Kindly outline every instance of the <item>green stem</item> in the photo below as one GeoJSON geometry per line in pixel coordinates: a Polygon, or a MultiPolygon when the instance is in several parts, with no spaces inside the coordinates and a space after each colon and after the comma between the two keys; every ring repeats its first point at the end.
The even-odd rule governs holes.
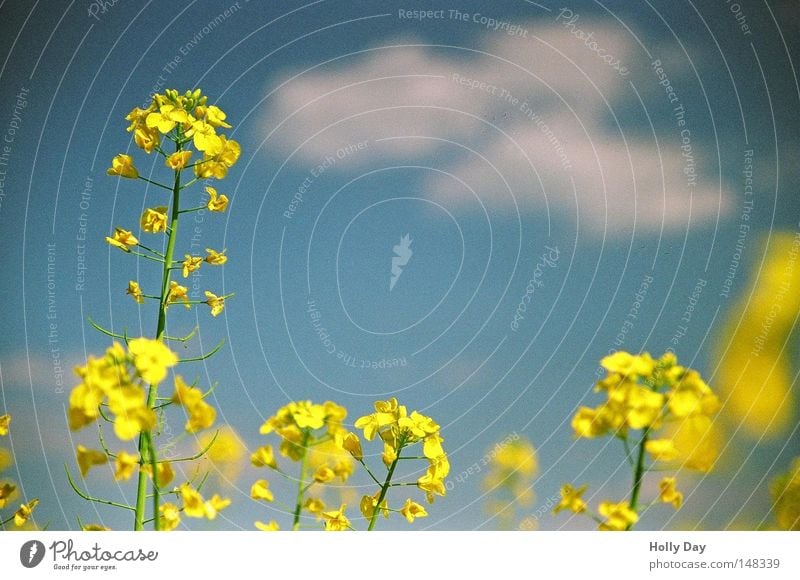
{"type": "Polygon", "coordinates": [[[400,459],[400,455],[403,447],[402,441],[398,441],[398,445],[397,456],[391,464],[388,470],[386,479],[381,487],[380,493],[374,508],[370,522],[368,527],[368,531],[372,531],[376,523],[378,514],[381,508],[380,507],[385,498],[389,488],[391,487],[391,480],[396,467],[400,459]]]}
{"type": "MultiPolygon", "coordinates": [[[[649,429],[645,429],[638,445],[638,454],[633,479],[631,498],[630,505],[630,509],[636,512],[643,479],[645,471],[645,449],[649,434],[649,429]]],[[[632,529],[632,524],[627,526],[627,530],[632,529]]]]}
{"type": "Polygon", "coordinates": [[[181,213],[187,213],[194,212],[206,209],[205,205],[201,206],[199,206],[183,210],[181,210],[181,213]]]}
{"type": "Polygon", "coordinates": [[[170,187],[167,186],[162,184],[148,179],[143,177],[140,174],[139,179],[149,183],[155,186],[157,186],[164,189],[170,190],[170,187]]]}
{"type": "Polygon", "coordinates": [[[302,442],[303,452],[301,463],[300,474],[298,482],[298,488],[295,507],[293,514],[293,531],[297,531],[300,526],[300,517],[302,508],[304,491],[308,488],[304,485],[307,472],[307,466],[309,431],[305,429],[302,442]]]}
{"type": "MultiPolygon", "coordinates": [[[[167,232],[168,238],[162,273],[162,281],[156,332],[156,340],[163,340],[166,325],[167,303],[171,273],[170,266],[172,264],[175,248],[180,210],[181,171],[176,169],[174,177],[170,221],[170,227],[167,232]]],[[[139,453],[144,464],[149,462],[152,467],[153,489],[153,522],[155,531],[160,529],[159,511],[160,497],[157,480],[157,455],[150,431],[140,434],[138,444],[139,453]]],[[[141,469],[138,474],[137,489],[137,496],[135,508],[134,529],[139,531],[144,529],[145,517],[145,505],[147,497],[147,474],[141,469]]],[[[149,408],[154,408],[157,397],[157,385],[151,384],[148,391],[147,404],[149,408]]],[[[181,150],[180,144],[176,144],[176,152],[181,150]]]]}

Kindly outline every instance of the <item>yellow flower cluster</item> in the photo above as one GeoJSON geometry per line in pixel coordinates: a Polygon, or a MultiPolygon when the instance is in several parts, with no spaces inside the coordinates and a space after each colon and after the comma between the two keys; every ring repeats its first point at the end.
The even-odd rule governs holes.
{"type": "MultiPolygon", "coordinates": [[[[608,375],[597,383],[595,390],[606,394],[606,400],[597,407],[580,407],[571,423],[577,437],[589,438],[610,435],[623,441],[633,472],[633,484],[630,501],[601,502],[598,508],[599,516],[590,514],[583,496],[588,486],[575,487],[566,483],[561,490],[561,499],[553,513],[565,511],[589,515],[598,521],[600,530],[628,530],[639,520],[638,503],[643,478],[647,472],[646,457],[655,462],[668,462],[681,458],[683,467],[708,471],[716,461],[716,448],[707,441],[713,416],[720,408],[719,400],[697,371],[679,365],[674,354],[670,352],[655,360],[647,353],[636,355],[625,352],[617,352],[602,359],[601,363],[608,375]],[[641,433],[635,440],[637,457],[631,457],[630,444],[632,430],[641,433]],[[672,436],[655,435],[668,424],[672,436]]],[[[683,494],[677,490],[675,477],[664,477],[659,484],[659,501],[679,509],[683,502],[683,494]]]]}
{"type": "Polygon", "coordinates": [[[403,448],[421,442],[423,455],[430,462],[426,472],[417,481],[417,486],[426,493],[428,503],[433,503],[435,495],[446,496],[445,480],[450,470],[449,460],[442,446],[444,440],[440,434],[440,427],[433,419],[415,411],[408,413],[406,407],[398,404],[396,397],[385,401],[377,401],[374,406],[376,412],[359,418],[353,426],[362,430],[366,440],[371,441],[378,435],[383,442],[384,448],[382,458],[384,464],[389,468],[396,463],[403,448]]]}
{"type": "Polygon", "coordinates": [[[143,338],[129,340],[127,351],[120,343],[114,343],[102,357],[89,357],[85,365],[76,367],[75,372],[82,381],[71,391],[68,416],[70,428],[76,430],[94,422],[101,414],[102,407],[106,407],[114,417],[114,431],[121,440],[133,440],[140,432],[152,429],[156,420],[155,412],[148,406],[145,385],[159,384],[167,375],[168,369],[178,363],[178,357],[160,341],[143,338]]]}
{"type": "Polygon", "coordinates": [[[647,353],[636,355],[621,351],[603,358],[601,364],[608,372],[606,377],[597,383],[596,390],[606,393],[607,400],[596,408],[580,407],[573,420],[572,425],[578,437],[596,437],[608,434],[623,435],[630,429],[636,430],[645,429],[653,431],[660,428],[665,420],[708,417],[714,414],[719,408],[718,398],[703,380],[698,372],[678,365],[675,355],[669,352],[656,361],[647,353]]]}
{"type": "Polygon", "coordinates": [[[792,464],[789,471],[775,478],[770,485],[770,491],[773,502],[773,508],[779,528],[785,530],[800,531],[800,457],[796,457],[792,464]]]}
{"type": "MultiPolygon", "coordinates": [[[[319,405],[307,400],[288,403],[265,421],[260,430],[262,435],[275,434],[280,440],[278,451],[281,456],[301,464],[299,480],[301,484],[294,512],[293,529],[299,529],[301,513],[305,511],[315,516],[317,520],[325,518],[325,503],[321,497],[305,497],[305,493],[319,485],[331,485],[337,481],[346,482],[355,469],[351,454],[335,443],[346,433],[343,423],[347,415],[347,409],[329,400],[319,405]]],[[[275,470],[279,469],[273,446],[265,445],[253,451],[250,460],[254,467],[268,467],[275,470]]],[[[274,497],[267,480],[259,478],[251,488],[251,499],[272,502],[274,497]]],[[[270,531],[278,529],[276,521],[265,523],[257,521],[255,525],[258,530],[270,531]]],[[[335,520],[341,524],[345,519],[342,512],[341,518],[326,519],[326,523],[335,520]]]]}
{"type": "MultiPolygon", "coordinates": [[[[204,156],[194,164],[195,175],[202,179],[210,178],[223,179],[232,165],[238,160],[241,150],[237,142],[217,133],[218,129],[232,128],[226,121],[227,115],[217,106],[207,104],[207,99],[199,89],[180,95],[176,90],[168,89],[162,94],[155,94],[147,109],[136,107],[125,117],[130,123],[128,131],[133,132],[135,144],[148,154],[160,150],[163,135],[181,145],[191,142],[195,149],[204,156]]],[[[114,160],[108,174],[131,178],[138,178],[138,172],[133,165],[130,156],[120,155],[114,160]]],[[[180,150],[166,157],[164,165],[177,171],[187,167],[192,155],[191,151],[180,150]]]]}
{"type": "MultiPolygon", "coordinates": [[[[444,480],[450,469],[439,427],[432,419],[415,411],[409,412],[393,398],[375,403],[375,412],[359,418],[354,426],[362,431],[368,441],[379,438],[383,444],[382,461],[387,470],[386,480],[381,484],[365,462],[360,436],[344,427],[347,409],[331,401],[319,404],[308,401],[290,402],[265,421],[260,430],[262,435],[275,434],[280,440],[277,454],[300,464],[297,495],[293,512],[292,530],[300,530],[302,513],[307,513],[323,524],[326,531],[341,531],[354,529],[346,513],[349,494],[341,490],[338,509],[327,508],[325,498],[326,490],[334,490],[333,485],[346,482],[354,474],[355,462],[359,463],[380,487],[375,494],[362,496],[360,510],[369,523],[370,530],[374,527],[376,514],[381,513],[388,518],[391,512],[397,512],[410,523],[428,515],[424,507],[409,497],[400,509],[389,509],[387,491],[394,485],[416,485],[425,492],[432,503],[434,494],[445,495],[444,480]],[[400,458],[405,459],[425,459],[428,464],[426,471],[415,483],[392,484],[392,478],[400,458]],[[403,450],[417,443],[421,446],[421,455],[402,457],[403,450]],[[316,492],[311,496],[305,495],[310,491],[316,492]]],[[[271,445],[264,445],[251,452],[250,463],[257,468],[271,468],[286,477],[286,471],[279,467],[276,452],[271,445]]],[[[251,499],[270,502],[276,499],[267,479],[258,479],[251,487],[251,499]]],[[[280,528],[275,520],[267,522],[255,521],[255,528],[271,532],[280,528]]]]}

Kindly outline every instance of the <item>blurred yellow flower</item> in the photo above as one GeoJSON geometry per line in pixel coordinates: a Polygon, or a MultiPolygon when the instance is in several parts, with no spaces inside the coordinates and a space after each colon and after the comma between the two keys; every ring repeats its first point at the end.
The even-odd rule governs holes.
{"type": "Polygon", "coordinates": [[[177,404],[181,405],[187,410],[188,418],[185,428],[191,434],[212,426],[216,418],[216,410],[204,401],[202,391],[194,387],[187,385],[180,375],[176,375],[175,380],[175,393],[173,394],[172,401],[177,404]]]}
{"type": "Polygon", "coordinates": [[[800,244],[800,233],[771,231],[763,237],[759,248],[753,251],[760,259],[752,268],[758,275],[752,275],[748,287],[742,290],[740,297],[731,307],[723,331],[716,341],[715,356],[720,362],[718,383],[726,398],[725,415],[731,423],[754,439],[779,437],[795,424],[796,395],[793,387],[796,368],[792,358],[792,349],[786,347],[800,311],[800,266],[796,265],[800,244]]]}
{"type": "Polygon", "coordinates": [[[622,531],[626,529],[637,522],[639,518],[636,512],[631,510],[627,501],[616,503],[606,501],[600,503],[598,510],[599,514],[606,519],[600,524],[599,529],[603,531],[622,531]]]}
{"type": "Polygon", "coordinates": [[[89,449],[82,445],[78,445],[76,448],[76,455],[81,475],[85,477],[93,466],[106,464],[105,463],[109,460],[105,452],[89,449]]]}
{"type": "Polygon", "coordinates": [[[152,384],[158,384],[166,377],[168,369],[176,365],[178,361],[177,356],[161,341],[142,337],[130,340],[128,344],[128,350],[133,356],[133,362],[139,374],[145,382],[152,384]]]}
{"type": "Polygon", "coordinates": [[[317,516],[318,519],[321,519],[322,513],[326,507],[324,502],[318,498],[310,497],[304,502],[303,506],[307,511],[317,516]]]}
{"type": "Polygon", "coordinates": [[[561,498],[559,502],[553,509],[553,513],[556,514],[564,510],[570,511],[574,513],[582,513],[586,511],[587,505],[582,496],[589,486],[585,484],[576,489],[571,484],[564,484],[560,491],[561,498]]]}
{"type": "Polygon", "coordinates": [[[5,508],[7,504],[12,498],[16,490],[16,486],[9,483],[2,483],[0,486],[0,509],[5,508]]]}
{"type": "Polygon", "coordinates": [[[8,434],[11,421],[12,418],[10,414],[7,414],[0,416],[0,436],[5,436],[8,434]]]}
{"type": "Polygon", "coordinates": [[[208,432],[199,436],[197,440],[197,451],[207,449],[204,458],[210,461],[215,469],[223,473],[228,480],[235,480],[241,469],[241,461],[245,454],[245,446],[235,429],[229,425],[223,425],[214,433],[208,432]]]}
{"type": "Polygon", "coordinates": [[[177,505],[170,502],[162,504],[159,508],[160,514],[160,529],[163,531],[173,531],[180,523],[180,511],[177,505]]]}
{"type": "Polygon", "coordinates": [[[263,467],[267,466],[274,469],[277,468],[277,462],[275,458],[273,449],[271,445],[266,445],[258,448],[251,456],[251,464],[255,467],[263,467]]]}
{"type": "Polygon", "coordinates": [[[115,470],[114,477],[116,481],[128,480],[139,467],[139,455],[130,454],[124,451],[121,451],[117,453],[115,460],[115,470]]]}
{"type": "Polygon", "coordinates": [[[34,499],[29,502],[21,505],[20,504],[20,508],[15,512],[14,517],[14,522],[15,526],[20,527],[24,525],[30,518],[34,510],[37,506],[39,502],[39,499],[34,499]]]}
{"type": "Polygon", "coordinates": [[[649,354],[645,352],[640,355],[633,355],[627,352],[619,351],[605,357],[601,361],[601,365],[609,372],[631,377],[638,376],[644,377],[650,375],[653,371],[655,367],[655,362],[649,354]]]}
{"type": "Polygon", "coordinates": [[[770,485],[770,492],[778,525],[782,530],[800,531],[800,457],[795,458],[787,472],[775,478],[770,485]]]}
{"type": "Polygon", "coordinates": [[[717,462],[721,450],[725,442],[715,421],[705,416],[700,415],[689,417],[670,426],[669,432],[678,452],[678,459],[685,468],[706,472],[710,471],[717,462]]]}
{"type": "Polygon", "coordinates": [[[269,488],[269,481],[261,479],[252,484],[250,494],[252,499],[261,500],[270,502],[274,501],[274,496],[272,492],[269,488]]]}
{"type": "Polygon", "coordinates": [[[661,502],[672,504],[676,510],[681,507],[683,500],[683,494],[676,489],[676,481],[675,477],[664,477],[659,485],[660,493],[659,497],[661,502]]]}
{"type": "Polygon", "coordinates": [[[330,467],[326,466],[320,466],[315,472],[313,476],[314,481],[318,483],[327,483],[333,480],[336,476],[335,472],[330,467]]]}
{"type": "Polygon", "coordinates": [[[258,521],[254,522],[255,527],[259,530],[264,531],[279,531],[279,524],[274,520],[269,521],[271,522],[265,523],[258,521]]]}
{"type": "Polygon", "coordinates": [[[651,439],[646,442],[645,447],[646,451],[650,454],[653,460],[658,461],[671,461],[679,456],[679,452],[672,439],[664,438],[659,439],[651,439]]]}

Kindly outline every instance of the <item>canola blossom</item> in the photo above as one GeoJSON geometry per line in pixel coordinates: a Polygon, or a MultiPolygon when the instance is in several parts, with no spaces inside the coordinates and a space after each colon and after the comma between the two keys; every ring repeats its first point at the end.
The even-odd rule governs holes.
{"type": "MultiPolygon", "coordinates": [[[[580,406],[571,421],[576,438],[612,437],[621,441],[631,472],[631,493],[625,501],[600,501],[596,514],[592,512],[583,497],[587,490],[587,484],[576,487],[569,483],[563,485],[560,491],[560,500],[553,510],[554,514],[566,512],[590,517],[598,523],[598,529],[608,531],[630,530],[639,520],[643,479],[655,464],[661,472],[671,466],[706,471],[712,470],[717,458],[717,447],[709,442],[708,435],[720,406],[718,397],[697,371],[681,366],[673,353],[668,352],[658,359],[653,359],[649,353],[635,354],[619,351],[602,359],[601,364],[607,375],[596,383],[595,391],[604,395],[604,401],[594,407],[580,406]]],[[[659,494],[656,500],[678,510],[683,504],[683,494],[678,490],[676,477],[664,476],[658,485],[659,494]]]]}

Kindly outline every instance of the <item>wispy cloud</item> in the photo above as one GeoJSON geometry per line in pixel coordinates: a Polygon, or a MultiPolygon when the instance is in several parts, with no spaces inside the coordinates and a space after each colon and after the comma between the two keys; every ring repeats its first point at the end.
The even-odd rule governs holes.
{"type": "MultiPolygon", "coordinates": [[[[658,231],[715,220],[729,208],[727,188],[697,169],[708,155],[696,141],[689,159],[680,151],[677,131],[654,137],[648,125],[631,129],[618,120],[635,97],[629,82],[649,73],[646,58],[631,37],[603,20],[580,22],[583,29],[592,33],[592,41],[620,64],[612,67],[561,23],[527,23],[527,38],[491,33],[481,36],[478,48],[429,46],[414,38],[400,39],[304,72],[294,71],[272,98],[263,127],[272,134],[269,144],[300,163],[316,163],[352,143],[369,140],[370,146],[347,159],[351,166],[363,169],[388,163],[431,166],[442,172],[428,171],[422,185],[425,194],[457,211],[481,211],[474,195],[494,210],[541,212],[546,208],[595,232],[658,231]]],[[[670,59],[677,78],[680,60],[670,59]]]]}

